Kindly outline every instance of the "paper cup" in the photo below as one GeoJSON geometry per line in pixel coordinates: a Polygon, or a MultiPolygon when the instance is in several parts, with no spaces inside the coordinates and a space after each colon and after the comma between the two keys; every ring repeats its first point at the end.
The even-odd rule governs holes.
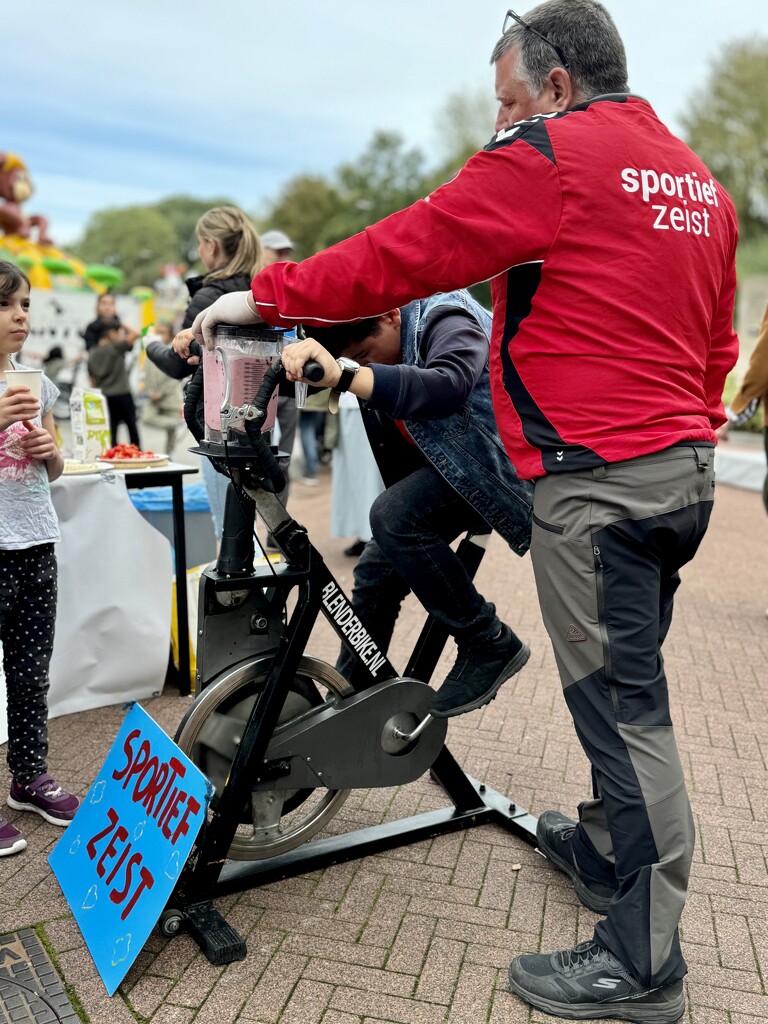
{"type": "Polygon", "coordinates": [[[8,387],[20,385],[29,387],[32,394],[39,402],[41,399],[41,392],[42,370],[5,370],[5,376],[8,387]]]}

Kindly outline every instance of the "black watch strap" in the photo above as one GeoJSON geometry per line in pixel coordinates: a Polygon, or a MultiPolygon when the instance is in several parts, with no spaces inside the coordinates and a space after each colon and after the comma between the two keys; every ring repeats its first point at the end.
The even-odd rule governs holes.
{"type": "Polygon", "coordinates": [[[357,372],[357,368],[353,369],[343,366],[339,363],[341,371],[341,375],[333,390],[339,393],[347,392],[357,372]]]}

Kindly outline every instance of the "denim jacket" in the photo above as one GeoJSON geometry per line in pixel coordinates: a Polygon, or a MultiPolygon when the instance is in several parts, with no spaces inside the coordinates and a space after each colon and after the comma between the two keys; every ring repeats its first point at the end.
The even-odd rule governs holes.
{"type": "MultiPolygon", "coordinates": [[[[516,554],[523,556],[530,546],[533,487],[528,481],[520,481],[498,435],[491,399],[487,357],[485,368],[470,395],[464,410],[438,419],[405,419],[405,425],[414,442],[450,485],[479,511],[491,526],[505,539],[516,554]]],[[[403,363],[422,367],[426,365],[421,349],[423,325],[426,315],[441,304],[467,309],[490,340],[491,315],[466,292],[451,292],[412,302],[401,308],[401,339],[403,363]]]]}

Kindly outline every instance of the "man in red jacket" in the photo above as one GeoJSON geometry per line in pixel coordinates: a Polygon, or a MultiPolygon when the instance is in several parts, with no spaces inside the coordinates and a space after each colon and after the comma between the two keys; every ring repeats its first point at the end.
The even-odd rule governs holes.
{"type": "MultiPolygon", "coordinates": [[[[254,277],[251,292],[222,298],[195,327],[200,335],[220,321],[321,325],[376,315],[420,297],[492,278],[494,324],[491,348],[492,393],[499,431],[520,477],[535,480],[532,557],[543,615],[579,739],[592,765],[593,798],[580,805],[578,822],[551,810],[539,818],[539,848],[572,879],[581,902],[604,915],[590,941],[559,953],[517,956],[510,968],[510,988],[536,1007],[573,1019],[602,1016],[672,1024],[684,1011],[682,979],[687,970],[677,939],[694,842],[693,821],[671,723],[661,647],[670,624],[679,568],[693,556],[705,532],[713,502],[715,429],[724,422],[721,389],[738,351],[732,326],[737,228],[732,202],[699,159],[661,123],[647,101],[628,93],[624,47],[608,12],[595,0],[548,0],[522,18],[509,11],[503,36],[493,51],[499,107],[495,138],[454,179],[417,203],[299,265],[281,264],[254,277]]],[[[342,368],[327,372],[323,384],[334,387],[342,377],[342,368]]]]}

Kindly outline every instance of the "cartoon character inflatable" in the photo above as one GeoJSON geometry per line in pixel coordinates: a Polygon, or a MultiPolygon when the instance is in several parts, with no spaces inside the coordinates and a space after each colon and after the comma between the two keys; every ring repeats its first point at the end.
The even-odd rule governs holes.
{"type": "Polygon", "coordinates": [[[32,194],[34,189],[24,161],[14,154],[0,152],[0,225],[7,235],[16,235],[25,239],[31,238],[32,228],[37,230],[38,241],[45,245],[53,244],[48,236],[48,225],[46,219],[38,215],[26,217],[23,213],[21,206],[32,194]]]}
{"type": "Polygon", "coordinates": [[[74,257],[56,248],[48,234],[48,221],[40,215],[25,216],[21,205],[33,194],[33,186],[25,163],[16,154],[0,151],[0,259],[8,259],[20,266],[29,278],[33,287],[46,289],[59,288],[102,292],[111,287],[117,287],[123,282],[123,274],[118,268],[99,264],[85,265],[74,257]],[[37,238],[33,240],[32,231],[36,230],[37,238]]]}

